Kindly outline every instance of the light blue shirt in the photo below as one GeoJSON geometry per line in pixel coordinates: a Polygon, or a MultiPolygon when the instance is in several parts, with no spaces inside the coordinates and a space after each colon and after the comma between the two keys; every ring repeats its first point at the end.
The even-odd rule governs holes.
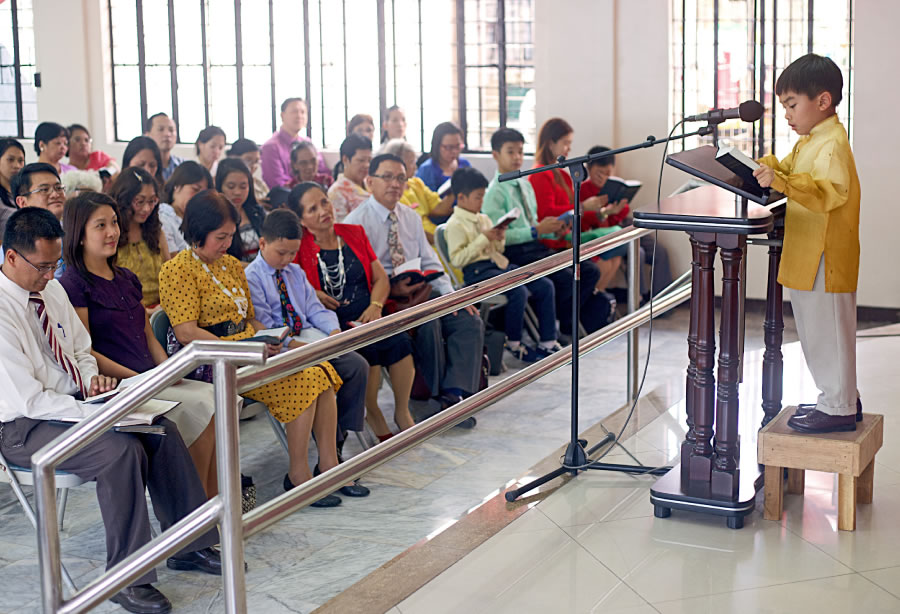
{"type": "Polygon", "coordinates": [[[169,163],[162,171],[161,173],[164,181],[168,181],[168,180],[174,172],[178,165],[184,162],[185,159],[174,155],[170,154],[169,163]]]}
{"type": "MultiPolygon", "coordinates": [[[[301,267],[297,264],[291,263],[282,272],[290,303],[300,317],[303,328],[314,327],[327,335],[340,327],[336,313],[324,307],[318,298],[301,267]]],[[[276,270],[268,264],[260,253],[244,270],[249,286],[256,319],[269,328],[276,328],[284,325],[281,302],[275,278],[276,270]]],[[[285,341],[286,345],[292,338],[288,337],[285,341]]]]}
{"type": "MultiPolygon", "coordinates": [[[[388,245],[388,233],[391,223],[389,219],[390,210],[375,200],[375,196],[370,196],[344,219],[343,223],[362,225],[376,255],[388,274],[392,276],[393,266],[388,245]]],[[[420,216],[411,208],[397,203],[394,209],[397,213],[399,238],[407,260],[421,257],[421,270],[444,271],[443,267],[434,250],[427,240],[420,216]]],[[[442,295],[454,291],[446,274],[431,282],[431,287],[442,295]]]]}

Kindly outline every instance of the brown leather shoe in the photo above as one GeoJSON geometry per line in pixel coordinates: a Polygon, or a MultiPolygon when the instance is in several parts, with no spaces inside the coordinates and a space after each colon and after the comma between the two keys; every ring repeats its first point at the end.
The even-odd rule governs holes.
{"type": "Polygon", "coordinates": [[[794,415],[788,421],[788,426],[797,431],[807,433],[823,433],[849,431],[856,431],[856,423],[855,416],[851,415],[847,416],[833,416],[814,409],[803,415],[794,415]]]}
{"type": "MultiPolygon", "coordinates": [[[[816,408],[816,404],[798,404],[797,409],[793,415],[796,416],[800,416],[804,415],[808,413],[816,408]]],[[[861,400],[858,397],[857,402],[856,422],[861,422],[863,419],[863,412],[861,400]]]]}

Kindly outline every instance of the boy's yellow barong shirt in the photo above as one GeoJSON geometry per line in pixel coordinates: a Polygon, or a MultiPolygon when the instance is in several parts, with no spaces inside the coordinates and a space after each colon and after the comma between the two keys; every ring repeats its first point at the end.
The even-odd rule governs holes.
{"type": "Polygon", "coordinates": [[[780,162],[774,155],[767,155],[758,161],[776,170],[772,188],[787,195],[784,246],[778,280],[784,287],[812,291],[822,253],[825,257],[825,290],[834,294],[857,291],[860,247],[859,240],[860,186],[846,130],[834,114],[812,128],[809,135],[800,138],[790,155],[780,162]]]}

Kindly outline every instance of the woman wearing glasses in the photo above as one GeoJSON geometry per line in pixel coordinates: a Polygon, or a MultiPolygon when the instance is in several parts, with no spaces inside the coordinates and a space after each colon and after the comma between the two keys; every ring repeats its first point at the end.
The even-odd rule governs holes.
{"type": "Polygon", "coordinates": [[[312,181],[320,184],[327,190],[334,180],[331,174],[318,172],[318,154],[314,144],[310,141],[300,141],[294,144],[290,154],[291,168],[293,178],[287,187],[291,188],[296,185],[303,182],[312,181]]]}
{"type": "Polygon", "coordinates": [[[433,134],[429,159],[420,166],[415,174],[433,191],[439,192],[439,188],[449,179],[457,168],[471,166],[466,159],[459,157],[464,145],[462,130],[454,122],[442,122],[435,127],[433,134]]]}
{"type": "Polygon", "coordinates": [[[159,306],[159,273],[163,263],[169,259],[170,255],[158,213],[158,205],[159,201],[156,182],[149,172],[137,167],[129,167],[122,172],[111,188],[110,195],[117,203],[119,211],[118,221],[121,231],[118,243],[117,263],[135,274],[141,283],[142,289],[142,305],[152,312],[159,306]]]}

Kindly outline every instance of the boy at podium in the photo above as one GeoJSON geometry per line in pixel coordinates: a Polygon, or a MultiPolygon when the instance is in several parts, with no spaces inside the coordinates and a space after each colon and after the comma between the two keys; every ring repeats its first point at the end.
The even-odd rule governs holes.
{"type": "Polygon", "coordinates": [[[820,393],[815,405],[802,405],[787,423],[794,430],[809,433],[853,431],[862,416],[856,385],[856,294],[859,264],[859,230],[860,186],[846,130],[834,112],[841,99],[843,82],[840,70],[833,60],[809,53],[789,65],[776,81],[776,93],[785,110],[785,118],[800,138],[789,155],[780,162],[774,155],[764,156],[754,174],[762,187],[770,187],[788,196],[783,251],[778,281],[790,290],[791,301],[799,338],[806,362],[820,393]]]}

